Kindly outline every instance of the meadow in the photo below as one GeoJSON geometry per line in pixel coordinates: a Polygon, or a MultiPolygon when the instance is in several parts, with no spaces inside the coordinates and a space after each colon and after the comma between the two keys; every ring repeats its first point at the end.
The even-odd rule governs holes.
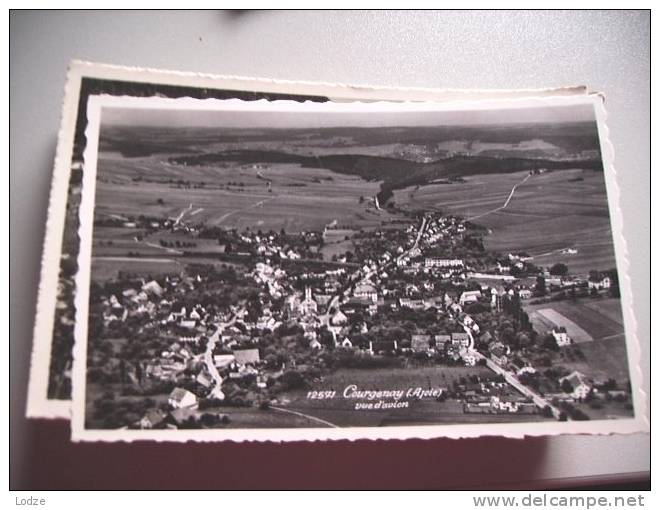
{"type": "Polygon", "coordinates": [[[295,164],[275,164],[266,168],[256,169],[249,165],[185,166],[168,163],[166,154],[130,159],[115,155],[101,153],[98,170],[96,214],[102,216],[152,216],[162,218],[174,218],[182,214],[183,221],[222,226],[228,228],[296,231],[307,230],[323,230],[324,226],[334,220],[357,227],[373,227],[391,218],[391,214],[368,207],[369,200],[379,189],[379,183],[363,181],[359,176],[339,174],[327,170],[303,168],[295,164]]]}
{"type": "Polygon", "coordinates": [[[179,260],[164,258],[101,257],[92,259],[91,274],[94,281],[100,281],[116,279],[120,271],[137,274],[145,278],[154,277],[165,274],[179,274],[183,269],[183,265],[179,260]]]}
{"type": "Polygon", "coordinates": [[[552,329],[556,327],[563,327],[574,343],[578,343],[589,342],[593,340],[590,334],[582,328],[559,312],[551,308],[538,308],[530,314],[530,319],[535,330],[539,332],[544,332],[552,329]]]}
{"type": "MultiPolygon", "coordinates": [[[[584,360],[561,356],[561,352],[554,355],[553,364],[562,366],[571,371],[578,370],[590,378],[603,381],[611,377],[620,382],[629,379],[628,360],[620,300],[612,298],[596,298],[573,301],[569,300],[535,305],[525,305],[524,309],[529,315],[535,328],[540,324],[535,322],[535,314],[538,309],[552,309],[574,322],[590,335],[592,341],[581,342],[577,346],[584,355],[584,360]]],[[[544,334],[545,330],[540,330],[539,334],[544,334]]]]}
{"type": "Polygon", "coordinates": [[[394,200],[397,205],[410,209],[434,209],[463,216],[491,230],[485,240],[486,248],[504,253],[524,251],[533,256],[535,265],[550,266],[558,261],[566,264],[572,274],[587,274],[591,269],[606,270],[615,267],[614,251],[603,171],[574,169],[548,172],[531,176],[524,182],[527,172],[465,176],[465,182],[450,184],[434,184],[396,191],[394,200]],[[506,203],[513,186],[518,185],[506,208],[495,211],[506,203]],[[577,249],[578,253],[570,255],[560,253],[565,248],[577,249]]]}
{"type": "MultiPolygon", "coordinates": [[[[623,322],[620,299],[612,298],[587,298],[574,301],[568,300],[532,305],[526,304],[523,309],[532,317],[537,310],[549,309],[554,310],[576,324],[590,335],[593,340],[600,340],[604,338],[623,336],[623,322]]],[[[542,335],[545,331],[539,331],[542,335]]]]}

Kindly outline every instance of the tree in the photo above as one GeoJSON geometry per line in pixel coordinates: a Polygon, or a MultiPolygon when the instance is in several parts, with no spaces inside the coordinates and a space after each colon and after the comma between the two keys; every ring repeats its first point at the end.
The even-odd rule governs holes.
{"type": "Polygon", "coordinates": [[[135,371],[136,379],[138,380],[139,384],[142,384],[143,380],[143,372],[142,365],[143,364],[138,361],[136,364],[135,371]]]}
{"type": "Polygon", "coordinates": [[[164,206],[164,200],[162,198],[158,198],[157,200],[157,204],[162,206],[163,204],[164,206]]]}
{"type": "Polygon", "coordinates": [[[616,269],[609,270],[609,275],[611,282],[609,292],[610,296],[616,298],[620,297],[620,289],[619,284],[618,273],[616,269]]]}
{"type": "Polygon", "coordinates": [[[299,372],[291,370],[285,372],[280,376],[279,381],[288,389],[295,389],[304,388],[306,385],[304,378],[299,372]]]}
{"type": "Polygon", "coordinates": [[[524,347],[528,346],[531,342],[530,336],[527,333],[523,332],[518,332],[516,336],[516,341],[519,347],[524,347]]]}
{"type": "Polygon", "coordinates": [[[571,383],[566,379],[564,379],[561,384],[561,390],[565,393],[572,393],[574,389],[571,383]]]}
{"type": "Polygon", "coordinates": [[[536,280],[536,293],[541,296],[545,296],[547,292],[546,287],[546,282],[544,277],[542,276],[538,276],[536,280]]]}
{"type": "Polygon", "coordinates": [[[551,267],[549,271],[551,275],[559,276],[563,276],[567,274],[568,274],[568,266],[562,263],[556,263],[551,267]]]}

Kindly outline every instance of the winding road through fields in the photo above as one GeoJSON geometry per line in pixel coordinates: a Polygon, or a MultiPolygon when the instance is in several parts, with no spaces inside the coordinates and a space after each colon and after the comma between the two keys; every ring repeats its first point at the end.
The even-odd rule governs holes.
{"type": "Polygon", "coordinates": [[[213,221],[213,225],[218,225],[224,221],[227,218],[237,213],[245,211],[262,206],[266,203],[274,200],[278,196],[271,196],[273,197],[266,198],[248,206],[230,211],[224,214],[217,219],[213,221]]]}
{"type": "Polygon", "coordinates": [[[506,200],[503,205],[496,208],[474,216],[467,218],[467,221],[471,221],[502,210],[506,208],[509,204],[514,195],[515,191],[516,191],[517,187],[523,184],[530,178],[532,174],[528,174],[524,179],[514,185],[511,190],[506,200]]]}

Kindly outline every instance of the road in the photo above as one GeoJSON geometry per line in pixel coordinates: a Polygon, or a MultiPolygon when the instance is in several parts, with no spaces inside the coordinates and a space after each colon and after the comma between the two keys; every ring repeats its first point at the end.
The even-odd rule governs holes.
{"type": "Polygon", "coordinates": [[[227,328],[235,322],[237,317],[234,315],[230,321],[218,324],[215,332],[209,339],[206,346],[206,350],[204,354],[204,359],[207,370],[213,379],[215,384],[209,395],[211,398],[215,398],[220,400],[224,400],[224,394],[221,389],[223,380],[218,371],[213,359],[213,352],[216,344],[225,328],[227,328]]]}
{"type": "Polygon", "coordinates": [[[273,195],[272,197],[266,198],[248,206],[231,211],[228,212],[219,217],[218,219],[213,221],[213,225],[218,225],[224,221],[228,217],[240,212],[246,211],[254,208],[264,206],[262,205],[278,197],[273,195]]]}
{"type": "Polygon", "coordinates": [[[418,248],[418,245],[425,230],[427,222],[427,218],[423,216],[422,221],[415,242],[409,252],[414,250],[418,248]]]}
{"type": "Polygon", "coordinates": [[[524,395],[532,399],[535,405],[542,409],[548,406],[552,411],[555,418],[559,419],[561,411],[547,400],[531,389],[520,382],[514,374],[504,369],[488,358],[475,350],[471,350],[477,360],[485,359],[487,367],[495,372],[502,375],[506,381],[518,391],[524,395]]]}
{"type": "Polygon", "coordinates": [[[334,428],[339,428],[338,426],[327,421],[316,417],[299,412],[279,407],[271,406],[270,405],[270,409],[277,411],[291,414],[308,419],[315,422],[334,428]]]}
{"type": "Polygon", "coordinates": [[[184,252],[173,248],[164,247],[159,244],[145,241],[142,241],[143,244],[150,247],[161,249],[167,252],[168,253],[170,253],[178,255],[183,255],[184,252]]]}
{"type": "Polygon", "coordinates": [[[136,261],[141,262],[168,263],[180,264],[177,260],[169,258],[138,257],[116,256],[96,256],[92,257],[92,261],[108,261],[127,262],[127,261],[134,262],[136,261]]]}
{"type": "Polygon", "coordinates": [[[190,203],[188,207],[189,208],[184,208],[181,212],[176,218],[172,218],[174,221],[174,226],[176,226],[179,224],[186,212],[192,210],[194,204],[190,203]]]}
{"type": "MultiPolygon", "coordinates": [[[[329,320],[330,310],[337,305],[342,296],[347,296],[355,286],[368,280],[380,270],[385,270],[392,265],[398,260],[408,255],[412,251],[416,249],[426,228],[427,222],[426,217],[423,217],[417,236],[413,245],[411,248],[400,255],[395,259],[376,270],[371,270],[366,273],[360,278],[355,278],[353,283],[346,289],[337,293],[328,304],[325,314],[321,318],[323,323],[328,324],[329,320]]],[[[351,277],[359,276],[361,269],[358,269],[351,277]]]]}
{"type": "Polygon", "coordinates": [[[496,208],[478,215],[467,218],[467,221],[471,221],[499,211],[505,209],[509,204],[518,186],[523,184],[532,176],[529,173],[525,178],[513,186],[506,200],[502,206],[496,208]]]}
{"type": "Polygon", "coordinates": [[[559,419],[561,411],[547,400],[527,386],[520,382],[516,375],[500,366],[490,359],[479,352],[474,347],[475,343],[473,335],[469,327],[462,323],[461,324],[468,335],[470,339],[470,344],[468,347],[468,351],[475,356],[475,361],[485,360],[486,366],[498,374],[502,375],[509,384],[522,394],[532,399],[535,405],[542,409],[548,406],[552,411],[555,418],[559,419]]]}

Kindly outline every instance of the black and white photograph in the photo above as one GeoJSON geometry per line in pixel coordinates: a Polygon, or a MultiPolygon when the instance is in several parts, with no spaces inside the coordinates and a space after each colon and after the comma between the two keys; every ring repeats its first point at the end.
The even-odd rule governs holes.
{"type": "MultiPolygon", "coordinates": [[[[101,94],[117,96],[146,97],[238,99],[252,101],[261,99],[306,101],[351,100],[426,100],[441,101],[487,97],[512,98],[530,95],[528,90],[433,90],[411,89],[403,90],[368,87],[358,89],[332,84],[285,82],[261,79],[240,79],[222,76],[201,77],[195,74],[157,70],[135,70],[124,67],[78,61],[72,61],[68,72],[60,134],[50,200],[51,204],[44,253],[36,321],[34,329],[27,416],[35,418],[69,418],[70,412],[74,333],[77,260],[80,243],[78,233],[83,167],[83,152],[86,146],[85,131],[87,125],[86,108],[88,96],[101,94]]],[[[535,91],[543,95],[567,95],[585,93],[585,87],[574,86],[535,91]]]]}
{"type": "Polygon", "coordinates": [[[80,240],[78,235],[83,166],[83,152],[85,148],[86,108],[87,98],[93,94],[144,96],[183,97],[255,100],[263,98],[270,99],[324,100],[324,97],[299,87],[276,87],[263,81],[258,84],[265,92],[250,91],[244,81],[215,77],[210,88],[164,72],[155,73],[159,79],[148,82],[135,80],[143,73],[136,73],[124,68],[74,61],[69,68],[67,93],[64,104],[64,112],[51,199],[52,207],[42,270],[42,284],[33,341],[34,343],[27,416],[41,418],[69,418],[70,410],[75,314],[74,298],[76,290],[75,278],[80,240]]]}
{"type": "Polygon", "coordinates": [[[638,430],[642,426],[633,336],[628,335],[621,245],[613,236],[616,214],[601,121],[602,99],[596,95],[544,99],[434,103],[339,103],[90,97],[82,195],[75,354],[73,439],[276,439],[509,435],[638,430]]]}

